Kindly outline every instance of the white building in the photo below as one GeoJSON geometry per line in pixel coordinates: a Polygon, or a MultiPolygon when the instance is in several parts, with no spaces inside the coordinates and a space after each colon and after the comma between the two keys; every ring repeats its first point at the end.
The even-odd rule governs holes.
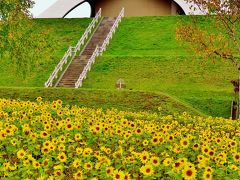
{"type": "Polygon", "coordinates": [[[116,16],[121,8],[124,7],[125,9],[125,16],[151,16],[172,15],[176,15],[180,14],[181,15],[186,14],[184,15],[195,14],[201,14],[200,11],[196,11],[192,12],[190,8],[191,4],[186,3],[184,0],[59,0],[51,6],[38,16],[38,18],[60,18],[67,17],[71,14],[75,14],[76,18],[80,10],[80,6],[84,3],[89,3],[91,11],[91,16],[94,16],[98,9],[102,7],[103,16],[116,16]]]}

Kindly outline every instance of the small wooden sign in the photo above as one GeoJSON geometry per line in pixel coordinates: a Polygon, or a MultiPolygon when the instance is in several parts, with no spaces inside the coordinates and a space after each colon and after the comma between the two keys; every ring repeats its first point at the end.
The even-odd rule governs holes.
{"type": "Polygon", "coordinates": [[[117,80],[116,84],[116,88],[121,89],[127,88],[126,87],[126,85],[124,80],[122,79],[118,79],[120,80],[117,80]]]}

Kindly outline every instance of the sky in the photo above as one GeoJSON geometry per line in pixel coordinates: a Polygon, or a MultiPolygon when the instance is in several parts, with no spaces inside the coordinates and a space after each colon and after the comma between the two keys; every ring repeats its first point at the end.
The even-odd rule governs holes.
{"type": "MultiPolygon", "coordinates": [[[[35,2],[35,4],[33,8],[31,9],[30,10],[33,15],[33,17],[36,17],[57,1],[58,0],[34,0],[35,2]]],[[[80,18],[81,17],[89,17],[90,13],[90,9],[88,4],[86,3],[83,4],[78,8],[67,16],[68,18],[72,18],[76,17],[80,18]]]]}

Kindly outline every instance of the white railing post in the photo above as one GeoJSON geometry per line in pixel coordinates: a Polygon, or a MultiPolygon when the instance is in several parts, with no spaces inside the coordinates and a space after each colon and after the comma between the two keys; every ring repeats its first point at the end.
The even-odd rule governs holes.
{"type": "Polygon", "coordinates": [[[63,65],[67,63],[70,56],[71,58],[70,62],[76,56],[77,50],[78,52],[85,43],[85,39],[87,39],[90,34],[94,28],[95,28],[101,17],[101,10],[100,8],[98,12],[88,27],[85,31],[81,38],[79,40],[76,46],[72,47],[71,45],[65,53],[63,57],[55,68],[53,72],[50,76],[48,80],[44,83],[45,88],[52,87],[53,83],[53,80],[57,78],[58,77],[58,73],[63,70],[63,65]]]}

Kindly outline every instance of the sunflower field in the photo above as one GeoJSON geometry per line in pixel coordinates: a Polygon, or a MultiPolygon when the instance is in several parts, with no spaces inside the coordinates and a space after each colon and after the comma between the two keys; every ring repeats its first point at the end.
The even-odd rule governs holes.
{"type": "Polygon", "coordinates": [[[137,113],[120,111],[113,109],[106,110],[72,106],[63,106],[61,100],[50,102],[44,102],[40,96],[35,102],[4,99],[0,99],[0,179],[75,179],[141,179],[240,179],[240,148],[239,144],[240,132],[240,122],[221,118],[191,116],[186,113],[163,116],[161,112],[153,114],[142,112],[137,113]]]}

